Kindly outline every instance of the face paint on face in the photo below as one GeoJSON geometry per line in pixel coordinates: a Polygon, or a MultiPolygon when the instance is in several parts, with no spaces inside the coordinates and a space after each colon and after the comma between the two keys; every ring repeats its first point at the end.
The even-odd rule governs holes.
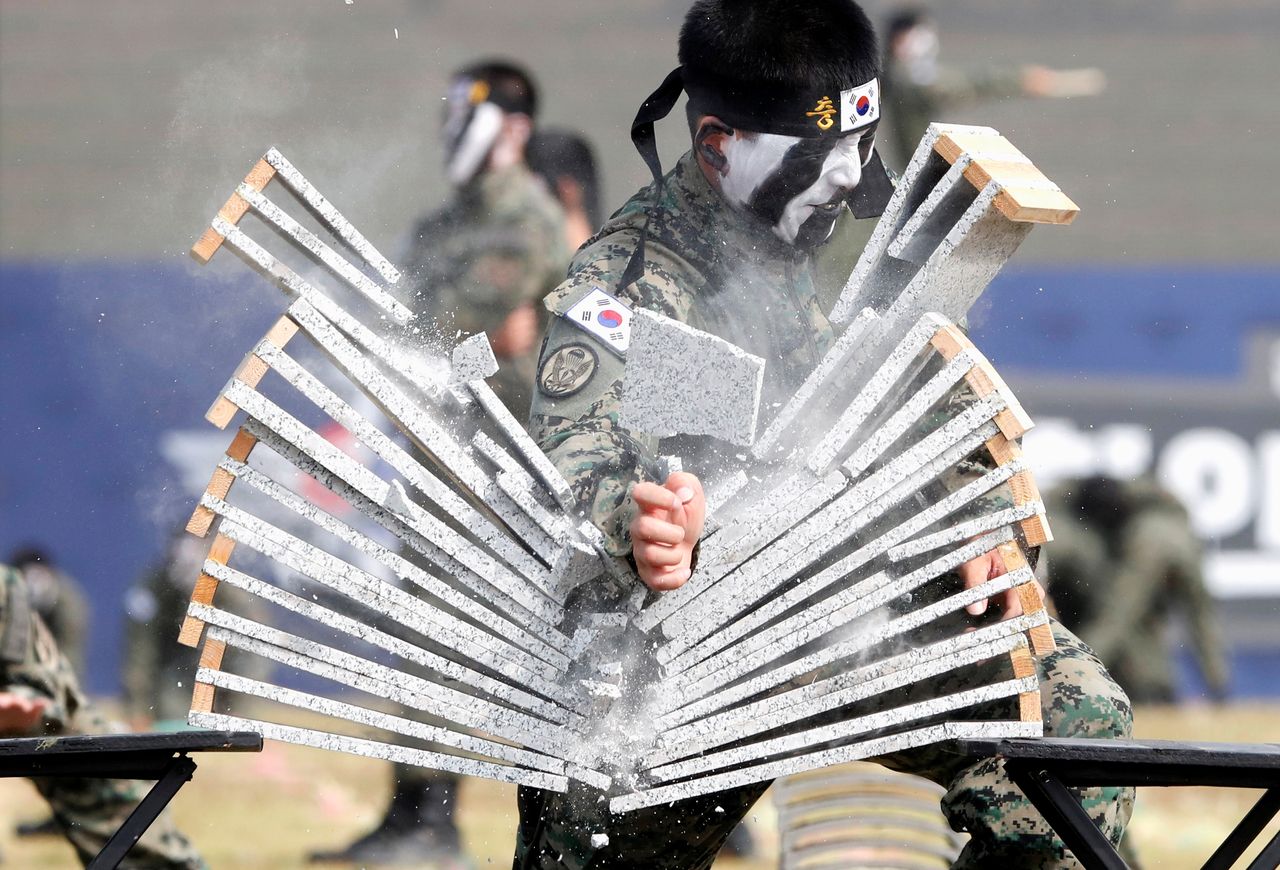
{"type": "Polygon", "coordinates": [[[870,157],[874,133],[874,124],[845,137],[804,138],[763,133],[746,136],[739,133],[725,140],[723,147],[727,165],[721,186],[722,192],[732,204],[763,219],[784,242],[805,249],[819,245],[829,237],[844,201],[861,180],[862,167],[870,157]]]}
{"type": "Polygon", "coordinates": [[[458,79],[451,85],[447,99],[445,119],[442,132],[445,154],[445,168],[448,181],[455,186],[464,186],[477,175],[493,147],[501,130],[504,117],[503,111],[493,103],[483,100],[488,91],[486,84],[468,79],[458,79]]]}

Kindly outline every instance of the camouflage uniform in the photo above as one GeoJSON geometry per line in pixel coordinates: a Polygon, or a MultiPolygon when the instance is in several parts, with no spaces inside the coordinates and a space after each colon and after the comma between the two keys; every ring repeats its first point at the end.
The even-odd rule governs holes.
{"type": "MultiPolygon", "coordinates": [[[[444,343],[451,348],[455,334],[493,333],[517,307],[536,302],[560,281],[570,254],[565,249],[563,211],[543,185],[522,163],[505,170],[486,172],[460,191],[452,203],[423,219],[414,229],[405,268],[405,284],[411,295],[409,302],[416,312],[437,323],[444,343]]],[[[535,357],[533,351],[517,358],[499,358],[500,372],[490,382],[497,393],[519,418],[528,410],[535,357]]]]}
{"type": "MultiPolygon", "coordinates": [[[[45,724],[32,734],[7,736],[36,736],[110,732],[112,727],[89,703],[67,661],[59,652],[46,625],[29,609],[28,593],[17,572],[0,565],[0,692],[13,693],[49,702],[43,716],[45,724]]],[[[32,780],[51,808],[82,862],[90,861],[135,808],[149,786],[143,783],[116,779],[55,777],[32,780]]],[[[121,868],[199,868],[206,867],[186,837],[175,828],[167,811],[160,816],[121,864],[121,868]]]]}
{"type": "Polygon", "coordinates": [[[18,568],[31,595],[33,607],[49,629],[59,649],[76,672],[82,672],[85,665],[85,652],[89,621],[88,604],[81,586],[75,579],[62,569],[37,562],[30,562],[24,565],[19,564],[18,568]]]}
{"type": "Polygon", "coordinates": [[[1135,702],[1169,702],[1175,699],[1175,680],[1166,636],[1173,609],[1185,610],[1196,655],[1207,686],[1216,698],[1226,695],[1228,672],[1212,599],[1205,586],[1201,565],[1201,548],[1182,504],[1150,480],[1119,484],[1130,511],[1127,521],[1100,526],[1085,519],[1069,497],[1075,484],[1067,483],[1050,495],[1055,541],[1048,553],[1049,589],[1063,622],[1071,626],[1108,664],[1109,670],[1135,702]]]}
{"type": "MultiPolygon", "coordinates": [[[[726,208],[688,153],[668,177],[657,203],[651,186],[632,199],[575,258],[568,280],[547,298],[547,307],[558,316],[598,286],[626,304],[654,310],[725,338],[768,360],[762,408],[787,398],[830,345],[833,333],[818,302],[807,258],[774,238],[768,229],[726,208]],[[644,276],[620,291],[620,279],[648,210],[650,218],[644,276]]],[[[621,429],[618,416],[623,361],[592,336],[562,317],[553,319],[544,342],[531,421],[532,433],[569,481],[580,504],[605,533],[613,553],[629,553],[630,487],[637,479],[659,480],[656,440],[621,429]]],[[[761,784],[612,818],[589,790],[560,795],[521,788],[515,868],[708,867],[725,838],[768,784],[761,784]],[[598,850],[589,843],[594,833],[608,833],[609,843],[598,850]]],[[[950,788],[944,806],[954,826],[966,828],[973,837],[958,867],[1075,867],[1042,819],[992,761],[971,762],[929,747],[883,760],[885,764],[930,778],[950,788]]],[[[1053,626],[1061,648],[1040,662],[1046,733],[1057,736],[1128,736],[1132,716],[1126,698],[1088,649],[1059,625],[1053,626]]],[[[1131,809],[1132,792],[1111,789],[1086,792],[1088,809],[1116,842],[1131,809]]],[[[692,444],[679,445],[686,469],[697,472],[718,458],[710,445],[689,461],[692,444]]]]}
{"type": "Polygon", "coordinates": [[[953,108],[980,101],[1005,99],[1023,94],[1021,71],[1017,69],[997,69],[975,72],[931,66],[921,70],[899,60],[889,59],[883,77],[883,87],[886,106],[881,129],[889,135],[877,139],[877,147],[888,152],[890,168],[902,172],[931,122],[943,120],[942,116],[953,108]]]}

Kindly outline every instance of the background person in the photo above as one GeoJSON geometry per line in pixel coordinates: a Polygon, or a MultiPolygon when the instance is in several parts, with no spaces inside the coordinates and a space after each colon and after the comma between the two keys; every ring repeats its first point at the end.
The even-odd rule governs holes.
{"type": "Polygon", "coordinates": [[[925,9],[918,7],[904,7],[891,14],[886,24],[884,36],[886,54],[883,82],[887,106],[884,112],[891,168],[902,172],[931,122],[945,120],[949,113],[965,105],[981,101],[1019,97],[1064,98],[1096,95],[1105,88],[1105,75],[1095,68],[1056,70],[1038,65],[965,70],[939,64],[940,42],[937,25],[925,9]]]}

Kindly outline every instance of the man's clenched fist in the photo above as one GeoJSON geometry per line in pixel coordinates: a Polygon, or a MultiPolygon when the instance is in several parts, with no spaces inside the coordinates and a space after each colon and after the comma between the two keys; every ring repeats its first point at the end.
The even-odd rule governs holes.
{"type": "Polygon", "coordinates": [[[633,554],[641,580],[652,590],[669,591],[682,586],[691,576],[692,553],[702,531],[706,510],[705,499],[701,484],[695,475],[680,472],[670,475],[663,485],[644,482],[635,485],[631,496],[639,509],[630,527],[633,554]]]}

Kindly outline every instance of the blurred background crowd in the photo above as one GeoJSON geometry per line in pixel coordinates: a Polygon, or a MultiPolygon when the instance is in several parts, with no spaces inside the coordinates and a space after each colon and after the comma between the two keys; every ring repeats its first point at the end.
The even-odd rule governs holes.
{"type": "MultiPolygon", "coordinates": [[[[185,714],[194,659],[178,654],[174,638],[205,544],[178,532],[227,438],[200,418],[244,348],[259,337],[281,308],[279,295],[228,258],[200,271],[184,255],[237,178],[272,144],[280,148],[384,251],[408,260],[432,225],[414,223],[450,198],[441,127],[450,74],[481,57],[511,57],[538,81],[538,126],[526,157],[563,213],[557,246],[570,251],[646,178],[626,135],[634,108],[674,63],[674,33],[687,4],[683,0],[507,3],[442,0],[281,0],[252,5],[116,0],[107,4],[11,2],[0,7],[0,560],[21,570],[39,610],[91,694],[124,700],[121,715],[136,727],[176,727],[185,714]]],[[[1096,648],[1137,703],[1201,705],[1212,723],[1240,711],[1280,709],[1280,262],[1273,145],[1280,133],[1273,90],[1280,77],[1280,8],[1257,0],[1058,4],[955,0],[928,12],[868,1],[886,48],[886,102],[879,146],[889,167],[900,171],[929,119],[982,124],[1001,130],[1083,208],[1070,230],[1034,234],[970,317],[973,335],[1039,423],[1026,443],[1058,537],[1044,562],[1060,618],[1096,648]]],[[[682,124],[658,130],[667,165],[685,148],[682,124]]],[[[39,814],[4,802],[21,791],[0,791],[0,827],[39,814]]],[[[521,344],[518,311],[484,328],[521,344]]],[[[255,770],[287,792],[302,774],[255,770]]],[[[1277,728],[1248,739],[1280,740],[1277,728]]]]}

